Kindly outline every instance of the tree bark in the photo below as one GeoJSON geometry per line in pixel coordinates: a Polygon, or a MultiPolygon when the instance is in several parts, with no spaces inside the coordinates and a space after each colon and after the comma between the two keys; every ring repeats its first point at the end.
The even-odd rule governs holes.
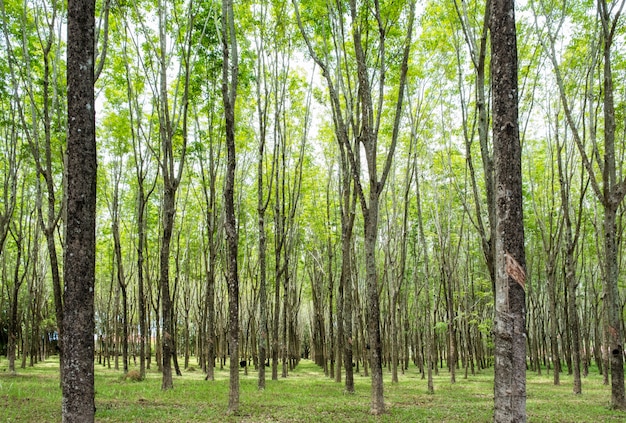
{"type": "MultiPolygon", "coordinates": [[[[577,287],[575,251],[579,237],[581,225],[581,221],[580,217],[582,214],[580,207],[578,213],[578,218],[575,227],[570,214],[570,197],[571,177],[563,159],[563,144],[557,144],[558,152],[557,161],[561,188],[560,190],[564,223],[564,235],[565,239],[564,254],[565,254],[564,261],[565,283],[567,287],[569,324],[568,325],[571,336],[571,349],[574,380],[573,385],[573,394],[582,394],[581,369],[581,353],[580,326],[577,308],[576,292],[577,287]]],[[[582,201],[587,185],[582,177],[582,187],[580,201],[580,206],[582,206],[582,201]]]]}
{"type": "Polygon", "coordinates": [[[93,422],[95,413],[94,366],[94,310],[96,194],[97,165],[96,158],[94,88],[95,0],[68,0],[68,15],[67,79],[68,87],[67,190],[67,209],[64,277],[65,281],[64,300],[66,307],[63,322],[63,341],[64,349],[62,391],[62,422],[93,422]]]}
{"type": "MultiPolygon", "coordinates": [[[[215,287],[219,240],[218,229],[219,213],[217,202],[217,189],[216,184],[219,165],[219,158],[216,152],[216,142],[213,126],[210,124],[208,134],[208,169],[206,169],[203,155],[199,160],[201,172],[203,193],[205,205],[205,220],[207,244],[205,253],[205,273],[206,277],[205,284],[204,316],[206,332],[206,355],[204,359],[206,375],[205,380],[214,380],[214,373],[216,353],[215,314],[215,287]]],[[[208,115],[209,122],[213,124],[213,110],[208,115]]],[[[218,144],[217,152],[221,149],[218,144]]]]}
{"type": "Polygon", "coordinates": [[[526,422],[526,362],[525,303],[525,264],[521,166],[521,148],[519,138],[517,72],[517,53],[514,0],[493,0],[491,7],[490,27],[492,42],[492,60],[493,124],[496,216],[495,268],[496,274],[494,341],[495,351],[494,422],[526,422]]]}
{"type": "Polygon", "coordinates": [[[614,408],[622,410],[626,409],[626,394],[624,382],[624,354],[622,330],[622,309],[618,286],[618,270],[617,212],[624,198],[626,181],[621,181],[618,185],[616,168],[615,145],[615,138],[616,122],[613,89],[613,80],[611,62],[611,52],[615,27],[624,3],[622,1],[616,17],[612,20],[606,0],[599,0],[598,5],[603,31],[603,55],[604,129],[605,145],[603,178],[604,194],[604,225],[605,285],[606,328],[608,334],[611,375],[611,404],[614,408]]]}
{"type": "MultiPolygon", "coordinates": [[[[31,218],[25,220],[26,213],[29,206],[29,198],[25,192],[25,181],[23,181],[21,187],[21,202],[18,215],[14,223],[9,230],[12,238],[15,244],[16,254],[14,261],[13,278],[13,286],[10,293],[7,286],[7,291],[9,298],[9,313],[7,358],[9,362],[8,371],[14,375],[16,372],[15,363],[17,356],[18,339],[20,336],[21,328],[19,306],[19,295],[20,289],[29,274],[30,261],[33,256],[31,250],[34,244],[30,237],[30,230],[26,233],[25,224],[30,225],[31,218]],[[26,238],[27,246],[23,245],[26,238]],[[19,273],[23,267],[22,274],[19,273]]],[[[22,352],[22,367],[25,367],[25,361],[27,353],[27,349],[25,345],[22,352]]],[[[26,324],[25,333],[21,335],[22,341],[26,343],[28,328],[26,324]]],[[[16,199],[14,195],[9,201],[11,204],[6,207],[14,207],[16,199]]],[[[2,246],[4,242],[0,239],[0,256],[2,253],[2,246]]],[[[11,172],[16,171],[18,168],[13,168],[8,171],[11,172]]]]}
{"type": "Polygon", "coordinates": [[[340,283],[343,295],[342,304],[343,308],[342,312],[343,336],[343,356],[345,372],[345,389],[347,393],[355,393],[354,379],[353,358],[354,339],[353,338],[353,298],[352,265],[353,232],[354,226],[357,196],[355,190],[352,185],[353,181],[351,174],[350,163],[346,156],[344,144],[340,144],[341,158],[340,164],[342,175],[341,179],[343,184],[341,200],[341,244],[342,258],[340,279],[340,283]]]}
{"type": "MultiPolygon", "coordinates": [[[[265,225],[265,216],[271,196],[271,184],[266,199],[264,192],[264,161],[267,132],[268,105],[270,95],[267,88],[264,44],[263,37],[259,37],[259,42],[257,54],[257,76],[256,80],[257,96],[257,110],[259,121],[259,137],[257,171],[257,220],[258,224],[259,296],[259,313],[260,317],[258,335],[258,390],[264,390],[266,381],[265,373],[265,364],[269,354],[268,310],[267,295],[267,239],[265,225]]],[[[263,5],[260,19],[265,23],[265,9],[263,5]]],[[[273,176],[273,169],[269,174],[273,176]]],[[[274,179],[270,177],[270,183],[274,179]]]]}
{"type": "Polygon", "coordinates": [[[223,61],[222,66],[222,93],[224,108],[227,155],[227,165],[224,189],[225,231],[227,246],[227,275],[229,315],[229,327],[230,337],[229,342],[230,372],[228,413],[237,413],[239,408],[239,291],[238,268],[238,233],[234,205],[234,191],[236,159],[235,142],[235,105],[237,93],[238,73],[238,54],[233,12],[233,0],[222,0],[222,25],[221,29],[223,61]]]}
{"type": "Polygon", "coordinates": [[[183,95],[180,103],[181,111],[178,117],[182,126],[180,130],[182,138],[177,169],[175,163],[173,141],[175,133],[174,123],[178,123],[178,119],[174,120],[170,109],[167,71],[168,67],[167,46],[167,6],[163,0],[159,0],[159,34],[160,50],[159,62],[160,68],[158,77],[159,81],[159,136],[161,144],[161,172],[163,180],[162,217],[162,232],[160,252],[160,266],[159,283],[161,294],[161,300],[163,328],[162,341],[162,390],[172,389],[173,385],[171,364],[173,358],[178,372],[175,341],[174,309],[169,284],[169,260],[176,208],[176,195],[181,179],[186,156],[188,112],[188,98],[190,71],[190,32],[193,26],[193,16],[189,14],[187,31],[181,60],[183,73],[183,95]]]}
{"type": "MultiPolygon", "coordinates": [[[[122,170],[120,161],[119,168],[114,172],[116,173],[113,177],[115,181],[114,191],[111,208],[112,222],[112,232],[114,240],[114,250],[117,274],[117,280],[122,298],[122,353],[123,369],[124,373],[128,373],[128,307],[127,284],[122,254],[120,233],[119,226],[119,186],[122,170]]],[[[116,337],[119,335],[116,332],[116,337]]]]}

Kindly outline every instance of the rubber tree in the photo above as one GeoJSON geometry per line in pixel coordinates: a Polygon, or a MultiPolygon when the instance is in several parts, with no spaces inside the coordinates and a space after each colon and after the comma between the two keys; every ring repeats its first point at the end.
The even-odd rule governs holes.
{"type": "Polygon", "coordinates": [[[525,264],[521,163],[521,151],[518,120],[517,49],[514,0],[493,0],[491,5],[490,26],[492,45],[492,58],[491,67],[493,100],[492,104],[495,183],[494,187],[496,207],[495,269],[494,368],[494,422],[526,422],[526,377],[525,280],[525,264]]]}
{"type": "Polygon", "coordinates": [[[559,8],[552,9],[556,15],[549,15],[546,9],[534,9],[535,15],[546,14],[545,24],[546,36],[541,43],[553,67],[564,115],[585,170],[588,174],[591,188],[603,212],[603,251],[602,270],[604,297],[604,335],[608,344],[611,381],[611,405],[618,409],[626,409],[626,393],[624,381],[622,330],[621,323],[622,308],[618,287],[618,242],[617,215],[626,194],[626,178],[622,177],[620,157],[622,156],[619,142],[616,143],[616,119],[612,62],[614,58],[613,48],[625,1],[619,1],[610,5],[604,0],[597,0],[596,7],[597,31],[593,36],[593,41],[587,43],[589,60],[584,62],[588,79],[585,84],[585,96],[587,100],[583,113],[589,113],[581,120],[592,128],[602,126],[603,139],[599,139],[597,132],[592,129],[589,133],[578,123],[580,119],[575,116],[575,108],[566,88],[567,78],[557,54],[558,37],[567,17],[567,10],[559,8]],[[596,108],[601,109],[601,120],[596,115],[596,108]],[[596,86],[596,81],[601,81],[600,86],[596,86]]]}
{"type": "MultiPolygon", "coordinates": [[[[334,54],[326,49],[326,57],[322,55],[305,28],[296,0],[296,16],[310,55],[320,67],[328,85],[329,95],[338,142],[343,143],[350,163],[364,222],[365,251],[368,319],[368,332],[372,381],[371,413],[377,415],[385,412],[382,372],[382,353],[380,321],[379,279],[376,255],[380,199],[390,171],[399,133],[413,29],[415,4],[411,2],[399,4],[392,8],[382,9],[378,1],[358,3],[351,0],[345,9],[343,5],[331,2],[326,5],[328,15],[342,16],[336,29],[342,33],[351,33],[349,60],[346,72],[354,72],[350,79],[357,85],[356,96],[357,111],[352,116],[355,120],[353,133],[356,137],[356,147],[348,140],[342,115],[343,106],[336,86],[332,79],[335,72],[342,69],[343,63],[330,63],[328,55],[334,54]],[[398,19],[406,23],[405,39],[397,42],[395,54],[401,57],[397,71],[395,104],[385,104],[384,91],[390,87],[387,83],[391,47],[390,32],[386,26],[390,22],[398,19]],[[394,112],[385,156],[379,161],[380,146],[379,141],[383,106],[391,107],[394,112]],[[360,173],[361,167],[356,164],[361,153],[365,158],[365,169],[360,173]],[[381,91],[375,92],[374,87],[381,91]]],[[[349,53],[346,49],[334,53],[338,56],[349,53]]]]}
{"type": "Polygon", "coordinates": [[[95,80],[95,0],[68,0],[67,53],[68,113],[67,164],[67,207],[64,277],[65,283],[64,296],[63,343],[64,353],[62,377],[62,422],[93,422],[95,415],[94,361],[94,306],[96,239],[96,183],[97,175],[94,84],[95,80]]]}
{"type": "Polygon", "coordinates": [[[222,65],[222,93],[224,109],[227,154],[226,177],[224,184],[224,219],[226,243],[226,277],[228,288],[228,307],[230,374],[228,411],[235,414],[239,408],[239,288],[238,265],[238,235],[234,204],[236,156],[235,143],[235,106],[239,73],[239,61],[232,0],[222,0],[221,36],[223,60],[222,65]]]}

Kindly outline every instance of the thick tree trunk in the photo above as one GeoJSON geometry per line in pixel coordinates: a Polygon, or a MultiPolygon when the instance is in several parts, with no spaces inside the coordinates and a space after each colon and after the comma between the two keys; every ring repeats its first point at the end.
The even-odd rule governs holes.
{"type": "MultiPolygon", "coordinates": [[[[618,286],[619,273],[618,262],[618,247],[616,217],[618,209],[624,198],[624,181],[618,184],[617,179],[615,140],[616,123],[611,62],[612,57],[611,50],[613,44],[614,28],[615,23],[610,14],[610,10],[606,0],[600,0],[598,4],[598,11],[601,18],[603,33],[603,51],[604,131],[605,145],[603,181],[604,189],[604,216],[605,292],[606,321],[605,328],[607,332],[611,374],[611,403],[614,408],[622,410],[626,409],[626,392],[624,382],[624,354],[622,330],[622,309],[618,286]]],[[[619,19],[621,8],[614,19],[619,19]]]]}
{"type": "Polygon", "coordinates": [[[612,207],[606,207],[604,220],[606,265],[605,272],[606,277],[605,288],[605,311],[606,321],[605,328],[607,336],[611,387],[611,405],[617,409],[626,409],[624,378],[624,362],[622,341],[621,318],[621,303],[619,295],[618,286],[617,243],[616,210],[612,207]]]}
{"type": "Polygon", "coordinates": [[[63,347],[62,414],[63,422],[93,422],[95,413],[94,366],[94,327],[95,248],[96,198],[96,154],[94,90],[95,0],[68,0],[68,37],[67,60],[68,107],[67,170],[67,209],[64,277],[65,281],[64,300],[66,307],[63,322],[63,347]]]}
{"type": "Polygon", "coordinates": [[[494,391],[495,397],[494,422],[526,422],[526,383],[525,282],[525,264],[521,166],[521,148],[519,138],[517,74],[517,55],[514,0],[493,0],[491,7],[490,27],[492,42],[493,129],[496,213],[495,267],[496,279],[494,335],[495,355],[495,376],[494,391]]]}
{"type": "Polygon", "coordinates": [[[367,324],[370,350],[370,361],[372,382],[371,413],[375,415],[382,414],[385,410],[383,388],[382,355],[382,349],[380,327],[380,305],[378,287],[378,278],[376,260],[376,254],[378,219],[378,194],[370,192],[369,208],[365,217],[365,248],[366,276],[368,307],[367,324]]]}

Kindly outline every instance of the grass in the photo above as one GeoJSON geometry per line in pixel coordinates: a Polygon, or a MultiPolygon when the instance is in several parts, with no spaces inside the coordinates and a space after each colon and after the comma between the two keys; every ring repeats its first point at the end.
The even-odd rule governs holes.
{"type": "MultiPolygon", "coordinates": [[[[240,372],[240,412],[236,415],[227,416],[228,390],[228,369],[217,370],[215,382],[205,381],[202,371],[183,371],[183,377],[175,377],[173,390],[164,392],[160,390],[161,376],[154,370],[149,371],[146,380],[138,382],[123,377],[121,372],[96,365],[96,422],[333,422],[492,422],[493,402],[493,373],[491,369],[465,379],[460,375],[455,384],[450,384],[448,371],[442,371],[435,378],[435,395],[427,394],[425,381],[413,366],[401,377],[399,384],[392,384],[389,374],[385,373],[385,398],[388,412],[381,416],[369,415],[370,391],[370,379],[355,374],[356,393],[352,395],[345,394],[342,385],[324,376],[323,371],[306,359],[285,379],[267,380],[265,392],[256,389],[257,373],[251,370],[247,376],[240,372]]],[[[594,372],[583,380],[583,395],[572,395],[572,377],[563,373],[560,386],[552,385],[552,376],[545,373],[542,377],[527,373],[527,414],[529,422],[595,422],[626,421],[626,413],[609,409],[610,387],[602,385],[602,377],[594,372]]],[[[18,369],[17,375],[10,375],[7,371],[8,362],[4,358],[0,360],[0,422],[60,422],[61,393],[59,388],[58,361],[53,358],[32,368],[18,369]]]]}

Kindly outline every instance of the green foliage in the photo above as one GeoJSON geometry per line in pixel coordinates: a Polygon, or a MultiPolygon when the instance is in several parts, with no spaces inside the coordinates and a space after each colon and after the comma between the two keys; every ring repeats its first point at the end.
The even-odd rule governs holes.
{"type": "Polygon", "coordinates": [[[445,334],[448,328],[448,323],[446,322],[440,321],[435,323],[435,327],[434,328],[436,333],[441,334],[445,334]]]}

